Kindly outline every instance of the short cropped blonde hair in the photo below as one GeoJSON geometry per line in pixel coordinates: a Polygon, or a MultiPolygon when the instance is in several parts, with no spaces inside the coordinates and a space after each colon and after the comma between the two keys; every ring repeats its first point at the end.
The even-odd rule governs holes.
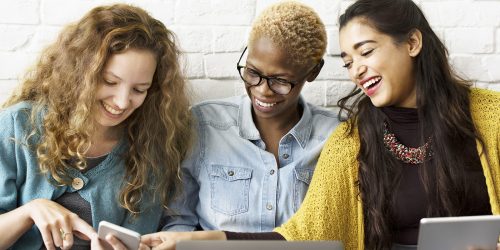
{"type": "Polygon", "coordinates": [[[311,8],[301,3],[294,1],[282,1],[267,8],[261,13],[253,23],[248,42],[250,46],[259,39],[264,37],[272,40],[275,45],[284,49],[290,58],[290,63],[294,65],[301,66],[319,63],[325,53],[326,49],[327,39],[325,26],[316,12],[311,8]]]}

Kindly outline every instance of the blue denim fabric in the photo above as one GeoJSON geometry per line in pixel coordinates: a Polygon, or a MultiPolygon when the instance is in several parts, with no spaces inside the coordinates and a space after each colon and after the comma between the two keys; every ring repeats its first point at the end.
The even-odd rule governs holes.
{"type": "Polygon", "coordinates": [[[338,124],[338,119],[334,112],[308,104],[301,98],[300,103],[303,107],[303,114],[299,122],[279,141],[279,165],[272,153],[268,152],[253,121],[251,102],[247,96],[239,96],[225,99],[204,102],[194,106],[192,110],[197,122],[197,139],[193,150],[188,158],[182,163],[184,187],[184,194],[176,203],[171,205],[163,230],[176,231],[192,231],[198,224],[205,230],[225,230],[239,232],[262,232],[269,231],[283,223],[295,213],[301,204],[309,185],[321,149],[329,135],[338,124]]]}
{"type": "MultiPolygon", "coordinates": [[[[66,192],[78,192],[82,198],[90,203],[92,215],[92,225],[96,231],[100,221],[106,220],[133,230],[143,234],[156,232],[161,218],[162,207],[159,201],[146,194],[141,201],[140,205],[144,212],[135,217],[121,206],[118,201],[118,195],[122,185],[125,173],[124,153],[128,151],[128,143],[123,139],[99,165],[84,173],[72,168],[70,172],[72,177],[82,179],[84,184],[79,191],[70,186],[55,186],[41,173],[36,156],[36,151],[30,145],[36,145],[38,135],[30,137],[30,141],[26,141],[26,135],[32,131],[30,120],[31,104],[23,102],[0,111],[0,214],[6,213],[35,199],[39,198],[55,200],[66,192]]],[[[9,249],[40,249],[43,244],[41,235],[37,227],[33,226],[20,237],[9,249]]],[[[48,177],[53,181],[53,177],[48,177]]]]}

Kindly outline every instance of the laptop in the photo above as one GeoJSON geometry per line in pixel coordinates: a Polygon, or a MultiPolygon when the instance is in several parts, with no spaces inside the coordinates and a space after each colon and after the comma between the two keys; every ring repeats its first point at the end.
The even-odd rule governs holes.
{"type": "Polygon", "coordinates": [[[343,244],[339,241],[289,241],[267,240],[237,240],[227,241],[201,240],[199,241],[181,241],[177,243],[176,250],[201,250],[199,249],[208,250],[305,250],[344,250],[343,244]]]}
{"type": "Polygon", "coordinates": [[[418,245],[418,250],[445,250],[466,249],[469,247],[476,247],[482,249],[496,249],[499,238],[500,230],[500,215],[487,215],[483,216],[446,217],[430,218],[423,218],[420,222],[418,245]]]}

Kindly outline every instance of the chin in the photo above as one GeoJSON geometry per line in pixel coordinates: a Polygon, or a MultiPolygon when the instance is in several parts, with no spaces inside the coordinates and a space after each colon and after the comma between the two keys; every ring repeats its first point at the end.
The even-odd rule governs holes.
{"type": "Polygon", "coordinates": [[[374,106],[378,108],[384,107],[389,105],[388,104],[385,100],[381,100],[376,98],[371,98],[371,101],[374,106]]]}

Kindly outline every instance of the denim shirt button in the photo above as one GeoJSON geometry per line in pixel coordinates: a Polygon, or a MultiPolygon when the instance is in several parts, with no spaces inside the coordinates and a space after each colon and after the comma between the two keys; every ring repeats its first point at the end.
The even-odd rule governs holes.
{"type": "Polygon", "coordinates": [[[270,171],[270,175],[272,175],[276,172],[273,170],[272,170],[270,171]]]}
{"type": "Polygon", "coordinates": [[[234,171],[228,171],[228,175],[231,176],[235,175],[234,174],[234,171]]]}
{"type": "Polygon", "coordinates": [[[288,159],[289,155],[288,154],[284,154],[282,156],[284,159],[288,159]]]}
{"type": "Polygon", "coordinates": [[[269,210],[273,210],[273,208],[272,204],[267,204],[266,209],[269,210]]]}

